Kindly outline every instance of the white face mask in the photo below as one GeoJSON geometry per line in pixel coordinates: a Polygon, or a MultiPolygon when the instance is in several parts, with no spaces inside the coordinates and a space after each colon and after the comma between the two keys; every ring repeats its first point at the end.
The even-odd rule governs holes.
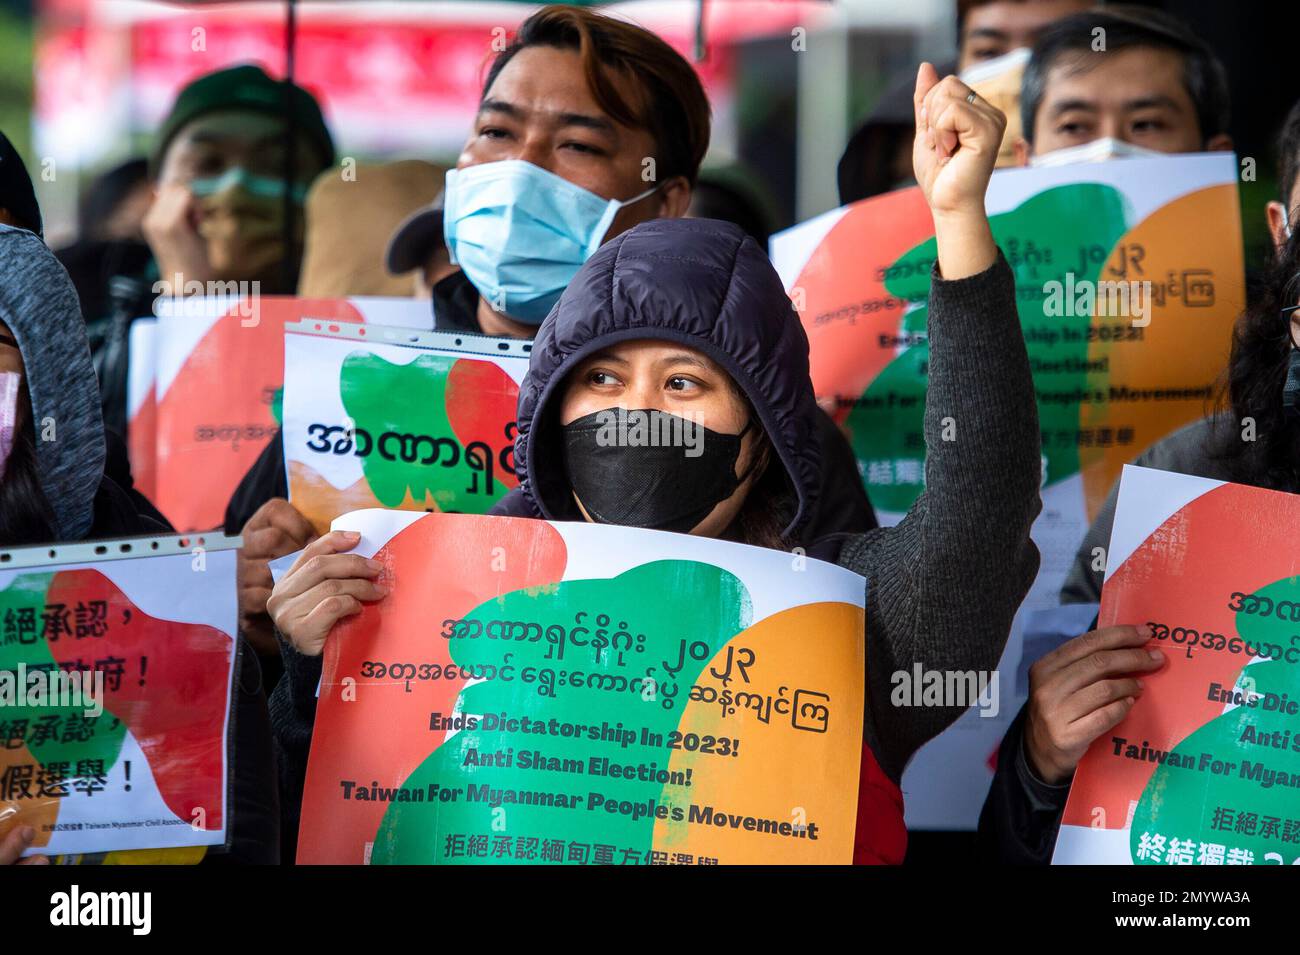
{"type": "Polygon", "coordinates": [[[1111,137],[1103,137],[1078,146],[1061,148],[1044,154],[1031,156],[1029,166],[1038,168],[1055,167],[1078,164],[1103,162],[1115,159],[1160,157],[1167,154],[1139,146],[1111,137]]]}

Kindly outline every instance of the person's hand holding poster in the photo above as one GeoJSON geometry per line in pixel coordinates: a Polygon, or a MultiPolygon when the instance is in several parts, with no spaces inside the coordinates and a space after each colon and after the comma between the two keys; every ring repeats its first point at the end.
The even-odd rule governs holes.
{"type": "Polygon", "coordinates": [[[37,833],[26,854],[60,855],[225,844],[227,835],[228,739],[235,644],[234,539],[207,541],[170,537],[62,547],[8,550],[0,578],[0,840],[16,827],[31,827],[37,833]]]}
{"type": "Polygon", "coordinates": [[[1141,679],[1145,688],[1125,719],[1097,739],[1077,767],[1056,846],[1054,862],[1159,865],[1294,864],[1300,857],[1300,588],[1294,555],[1300,532],[1300,496],[1149,469],[1126,467],[1123,472],[1098,626],[1147,625],[1153,634],[1147,648],[1162,651],[1167,664],[1141,679]]]}
{"type": "Polygon", "coordinates": [[[349,511],[373,507],[483,514],[515,485],[513,446],[518,389],[528,365],[525,344],[443,332],[418,333],[403,329],[376,329],[305,321],[287,328],[283,435],[290,501],[323,534],[333,519],[349,511]]]}
{"type": "Polygon", "coordinates": [[[355,553],[381,561],[388,595],[337,626],[328,637],[302,812],[298,863],[447,864],[848,863],[852,857],[864,702],[864,581],[855,574],[808,558],[715,540],[620,527],[481,516],[368,510],[345,515],[334,524],[363,534],[355,553]]]}

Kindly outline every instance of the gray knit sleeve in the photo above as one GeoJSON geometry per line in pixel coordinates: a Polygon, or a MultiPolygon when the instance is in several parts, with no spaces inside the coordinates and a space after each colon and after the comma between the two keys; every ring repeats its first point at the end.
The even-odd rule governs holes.
{"type": "Polygon", "coordinates": [[[1016,310],[1014,277],[1000,253],[998,261],[983,273],[950,282],[932,274],[928,320],[930,362],[924,428],[926,446],[925,489],[900,524],[851,538],[841,552],[840,563],[867,578],[866,640],[867,696],[864,736],[886,772],[897,781],[913,752],[961,716],[964,706],[892,706],[892,674],[920,665],[925,671],[993,670],[1004,648],[1014,614],[1038,571],[1039,556],[1029,531],[1040,509],[1041,470],[1038,418],[1027,353],[1016,310]]]}

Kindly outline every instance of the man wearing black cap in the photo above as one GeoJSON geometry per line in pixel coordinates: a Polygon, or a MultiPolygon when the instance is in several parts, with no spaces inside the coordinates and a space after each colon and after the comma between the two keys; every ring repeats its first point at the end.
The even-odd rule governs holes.
{"type": "Polygon", "coordinates": [[[296,288],[296,268],[284,269],[284,260],[301,256],[301,215],[287,248],[285,226],[285,192],[299,208],[312,179],[334,162],[334,146],[318,105],[310,94],[295,85],[288,90],[256,66],[240,66],[203,76],[182,90],[158,134],[149,162],[156,182],[155,198],[142,226],[154,253],[161,281],[174,284],[178,275],[185,282],[259,282],[263,294],[292,294],[296,288]],[[286,124],[291,121],[297,131],[292,182],[285,182],[286,124]]]}
{"type": "Polygon", "coordinates": [[[431,204],[414,212],[400,224],[390,239],[385,252],[385,265],[388,272],[395,276],[413,273],[413,298],[432,299],[435,286],[455,272],[456,268],[451,262],[443,231],[443,194],[439,193],[431,204]]]}

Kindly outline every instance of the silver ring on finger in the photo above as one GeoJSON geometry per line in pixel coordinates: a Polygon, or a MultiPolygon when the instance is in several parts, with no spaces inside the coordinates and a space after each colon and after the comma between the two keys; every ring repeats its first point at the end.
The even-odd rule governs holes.
{"type": "Polygon", "coordinates": [[[973,90],[966,96],[966,101],[970,104],[974,104],[979,95],[973,90]]]}

